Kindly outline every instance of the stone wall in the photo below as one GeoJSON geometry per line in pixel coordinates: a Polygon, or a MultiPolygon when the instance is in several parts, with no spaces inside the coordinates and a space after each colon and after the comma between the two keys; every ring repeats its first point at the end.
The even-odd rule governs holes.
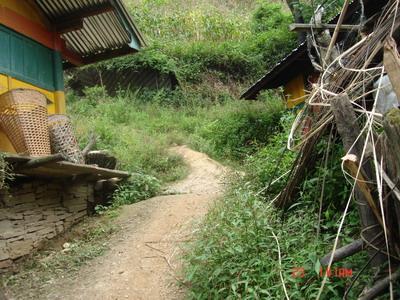
{"type": "Polygon", "coordinates": [[[89,183],[84,183],[65,182],[50,180],[26,180],[22,182],[13,182],[11,186],[6,190],[0,190],[0,270],[8,268],[12,266],[14,261],[30,253],[39,247],[45,241],[52,238],[66,230],[83,219],[87,214],[88,202],[93,202],[93,184],[89,183]]]}

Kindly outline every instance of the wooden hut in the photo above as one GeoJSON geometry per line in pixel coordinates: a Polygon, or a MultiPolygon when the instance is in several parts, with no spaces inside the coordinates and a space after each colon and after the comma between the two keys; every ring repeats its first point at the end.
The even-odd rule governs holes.
{"type": "MultiPolygon", "coordinates": [[[[241,96],[242,99],[253,100],[257,98],[261,91],[283,87],[286,104],[287,108],[293,108],[305,101],[307,91],[311,90],[311,85],[318,80],[319,75],[319,71],[315,69],[309,55],[315,55],[314,50],[307,45],[307,41],[304,41],[283,59],[279,62],[261,78],[245,91],[241,96]]],[[[359,1],[354,1],[350,4],[343,21],[348,27],[344,26],[338,38],[337,46],[341,48],[345,48],[347,43],[352,40],[350,36],[355,28],[352,24],[358,24],[362,13],[365,18],[365,22],[373,16],[380,12],[381,7],[388,1],[384,0],[371,1],[373,0],[365,0],[362,7],[359,1]]],[[[301,30],[310,31],[311,27],[316,25],[306,24],[293,24],[291,30],[297,31],[301,30]]],[[[334,30],[340,15],[338,15],[330,21],[326,29],[334,30]]],[[[319,32],[323,28],[313,28],[315,32],[319,32]]]]}
{"type": "MultiPolygon", "coordinates": [[[[38,90],[46,96],[48,103],[48,114],[62,114],[66,113],[64,90],[63,69],[80,66],[123,55],[138,52],[144,45],[144,41],[133,21],[129,16],[121,0],[0,0],[0,95],[10,90],[21,88],[38,90]]],[[[16,152],[5,134],[0,129],[0,151],[16,152]]]]}
{"type": "MultiPolygon", "coordinates": [[[[66,111],[63,76],[64,70],[139,51],[145,44],[143,38],[128,13],[121,0],[0,0],[0,101],[4,101],[10,94],[28,91],[39,96],[42,101],[41,111],[44,122],[28,122],[28,129],[40,125],[50,141],[48,118],[62,118],[66,111]]],[[[17,150],[9,137],[14,133],[6,121],[19,114],[11,109],[1,111],[0,117],[4,117],[0,134],[0,144],[2,175],[0,186],[0,271],[12,267],[15,261],[35,250],[45,241],[67,230],[74,224],[82,220],[95,206],[98,198],[104,195],[103,183],[111,183],[130,176],[125,172],[77,162],[66,161],[64,156],[60,153],[50,155],[50,144],[48,154],[40,158],[17,150]],[[13,180],[8,183],[8,189],[3,189],[6,166],[12,166],[13,180]]],[[[34,109],[30,108],[26,110],[34,116],[34,109]]]]}

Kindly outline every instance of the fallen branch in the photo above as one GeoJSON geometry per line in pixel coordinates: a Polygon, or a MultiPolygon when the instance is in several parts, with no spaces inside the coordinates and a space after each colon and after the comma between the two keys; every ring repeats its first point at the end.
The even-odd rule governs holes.
{"type": "MultiPolygon", "coordinates": [[[[338,249],[334,252],[333,257],[332,263],[339,261],[345,258],[353,255],[363,250],[364,242],[360,239],[355,241],[350,244],[338,249]]],[[[332,252],[326,255],[320,260],[321,266],[327,266],[329,263],[330,257],[332,256],[332,252]]]]}
{"type": "Polygon", "coordinates": [[[400,269],[385,278],[378,281],[369,289],[359,297],[359,300],[370,300],[374,299],[379,295],[383,293],[388,287],[390,284],[390,282],[394,282],[400,278],[400,269]]]}
{"type": "Polygon", "coordinates": [[[148,244],[149,243],[145,243],[145,246],[150,248],[151,249],[152,249],[161,253],[165,254],[165,252],[148,244]]]}
{"type": "Polygon", "coordinates": [[[85,159],[87,155],[90,151],[91,151],[96,144],[96,135],[93,133],[91,133],[89,139],[89,141],[85,148],[83,149],[82,154],[85,159]]]}

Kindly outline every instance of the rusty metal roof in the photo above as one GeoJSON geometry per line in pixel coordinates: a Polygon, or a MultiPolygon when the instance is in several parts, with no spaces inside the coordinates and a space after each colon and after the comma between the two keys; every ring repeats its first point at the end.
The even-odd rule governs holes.
{"type": "Polygon", "coordinates": [[[129,15],[122,1],[123,0],[35,0],[36,3],[48,19],[56,28],[65,42],[68,50],[77,55],[83,60],[83,64],[86,64],[140,50],[145,44],[142,35],[129,15]]]}

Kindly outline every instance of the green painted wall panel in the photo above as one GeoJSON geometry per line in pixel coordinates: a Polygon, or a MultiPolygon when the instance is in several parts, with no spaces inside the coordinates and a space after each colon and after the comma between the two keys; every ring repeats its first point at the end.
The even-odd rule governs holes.
{"type": "Polygon", "coordinates": [[[9,55],[10,49],[10,37],[7,33],[0,30],[0,66],[4,66],[5,69],[9,69],[10,67],[10,58],[9,60],[10,53],[9,55]]]}
{"type": "Polygon", "coordinates": [[[25,44],[22,38],[18,37],[15,37],[11,36],[10,43],[11,48],[10,49],[10,59],[11,63],[10,70],[11,74],[14,74],[23,75],[24,71],[24,50],[25,44]]]}
{"type": "Polygon", "coordinates": [[[30,59],[32,59],[32,56],[37,57],[39,53],[36,46],[30,43],[25,43],[24,56],[23,55],[24,60],[23,65],[23,74],[29,78],[34,78],[37,76],[38,72],[38,64],[35,62],[30,62],[30,59]]]}
{"type": "Polygon", "coordinates": [[[0,25],[0,73],[5,74],[34,85],[48,90],[55,91],[64,89],[62,65],[62,61],[61,54],[38,43],[20,34],[0,25]]]}

